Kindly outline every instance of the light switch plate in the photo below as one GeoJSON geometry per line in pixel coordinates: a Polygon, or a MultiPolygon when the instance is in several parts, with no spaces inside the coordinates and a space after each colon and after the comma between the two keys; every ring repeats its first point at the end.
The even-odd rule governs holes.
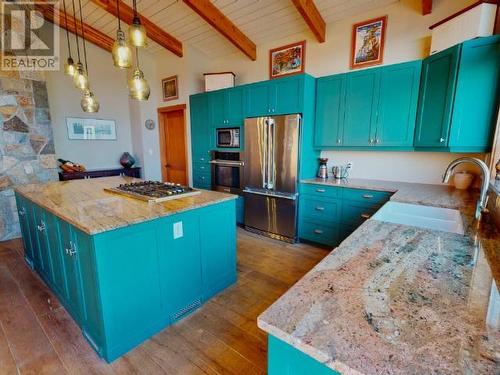
{"type": "Polygon", "coordinates": [[[177,222],[173,224],[173,238],[176,239],[183,237],[183,226],[182,222],[177,222]]]}

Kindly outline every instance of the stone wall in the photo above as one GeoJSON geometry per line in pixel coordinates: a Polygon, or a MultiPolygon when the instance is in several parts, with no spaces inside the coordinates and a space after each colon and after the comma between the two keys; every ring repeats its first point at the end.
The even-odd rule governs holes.
{"type": "Polygon", "coordinates": [[[13,187],[23,184],[43,182],[57,179],[57,167],[46,86],[43,74],[35,72],[6,72],[0,70],[0,241],[20,237],[19,221],[15,201],[13,187]]]}

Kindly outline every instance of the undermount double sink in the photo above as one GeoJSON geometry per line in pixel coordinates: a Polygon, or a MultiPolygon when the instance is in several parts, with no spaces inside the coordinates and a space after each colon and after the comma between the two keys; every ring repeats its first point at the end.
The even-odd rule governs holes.
{"type": "Polygon", "coordinates": [[[389,201],[371,218],[376,220],[412,226],[448,232],[460,234],[464,235],[464,230],[463,223],[460,212],[458,210],[396,202],[389,201]]]}

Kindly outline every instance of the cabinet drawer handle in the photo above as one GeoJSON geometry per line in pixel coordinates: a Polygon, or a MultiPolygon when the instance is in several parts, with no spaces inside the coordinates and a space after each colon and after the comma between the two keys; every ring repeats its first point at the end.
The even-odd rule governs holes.
{"type": "Polygon", "coordinates": [[[205,161],[205,159],[206,158],[202,157],[201,156],[200,161],[205,161]]]}
{"type": "Polygon", "coordinates": [[[25,207],[22,207],[19,211],[19,215],[21,216],[25,216],[26,215],[26,211],[25,207]]]}
{"type": "Polygon", "coordinates": [[[364,194],[362,197],[366,199],[370,199],[374,197],[373,195],[369,194],[364,194]]]}
{"type": "Polygon", "coordinates": [[[323,231],[319,229],[315,229],[314,232],[316,234],[323,234],[323,231]]]}
{"type": "Polygon", "coordinates": [[[37,225],[37,229],[41,232],[43,232],[46,228],[45,224],[42,220],[40,223],[40,225],[37,225]]]}
{"type": "Polygon", "coordinates": [[[325,189],[316,189],[316,192],[323,193],[325,193],[325,189]]]}
{"type": "Polygon", "coordinates": [[[72,241],[70,241],[70,246],[69,248],[65,248],[65,251],[67,255],[72,256],[76,254],[76,247],[72,241]]]}
{"type": "Polygon", "coordinates": [[[361,214],[361,216],[360,214],[361,218],[366,219],[370,218],[371,215],[367,214],[361,214]]]}
{"type": "Polygon", "coordinates": [[[205,166],[200,166],[200,169],[205,169],[205,166]]]}
{"type": "Polygon", "coordinates": [[[317,206],[314,208],[318,211],[324,211],[325,209],[326,208],[319,206],[317,206]]]}

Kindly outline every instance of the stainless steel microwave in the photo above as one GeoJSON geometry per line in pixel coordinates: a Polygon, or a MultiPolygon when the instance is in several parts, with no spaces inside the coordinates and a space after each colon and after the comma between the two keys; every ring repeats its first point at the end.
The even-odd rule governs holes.
{"type": "Polygon", "coordinates": [[[240,128],[237,127],[233,128],[216,128],[216,148],[240,148],[240,128]]]}

